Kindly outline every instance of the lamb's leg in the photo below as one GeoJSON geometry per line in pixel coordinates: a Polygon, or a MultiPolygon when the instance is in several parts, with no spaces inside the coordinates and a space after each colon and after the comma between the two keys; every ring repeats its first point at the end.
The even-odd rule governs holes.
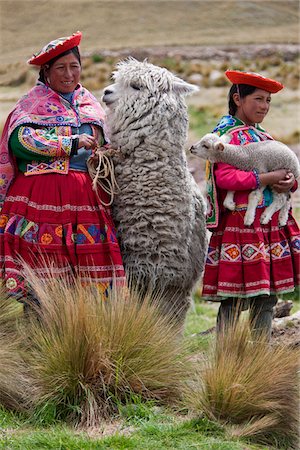
{"type": "Polygon", "coordinates": [[[224,207],[232,211],[236,210],[235,209],[234,195],[235,191],[227,191],[226,197],[225,198],[223,202],[224,207]]]}
{"type": "Polygon", "coordinates": [[[265,187],[261,187],[261,188],[254,190],[249,194],[248,199],[248,204],[246,213],[244,219],[244,223],[246,226],[250,226],[254,221],[255,216],[256,208],[260,200],[263,193],[263,191],[265,187]]]}
{"type": "Polygon", "coordinates": [[[279,214],[279,224],[280,226],[284,226],[287,224],[289,211],[291,207],[291,203],[290,194],[287,194],[286,197],[286,201],[282,207],[279,214]]]}
{"type": "MultiPolygon", "coordinates": [[[[270,220],[274,213],[284,207],[284,209],[286,208],[285,204],[287,199],[286,198],[286,194],[284,193],[279,193],[273,190],[272,191],[273,195],[273,199],[271,204],[266,208],[261,216],[260,222],[263,224],[267,224],[270,220]]],[[[282,212],[283,216],[282,219],[284,223],[285,218],[287,221],[287,217],[286,212],[282,212]]]]}

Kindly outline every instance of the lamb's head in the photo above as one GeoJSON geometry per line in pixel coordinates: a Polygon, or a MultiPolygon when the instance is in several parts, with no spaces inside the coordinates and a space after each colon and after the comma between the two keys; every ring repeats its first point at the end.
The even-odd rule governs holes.
{"type": "Polygon", "coordinates": [[[211,162],[217,162],[222,160],[222,153],[224,150],[225,146],[224,144],[229,140],[223,136],[221,137],[214,133],[209,133],[204,136],[196,143],[192,145],[190,149],[191,153],[205,160],[209,160],[211,162]]]}
{"type": "Polygon", "coordinates": [[[186,106],[183,100],[184,96],[196,91],[198,88],[180,79],[164,68],[159,67],[145,61],[141,62],[131,58],[118,62],[116,70],[113,74],[114,84],[105,88],[102,99],[107,107],[107,115],[109,131],[110,136],[113,142],[114,135],[125,129],[128,134],[133,129],[136,135],[140,132],[146,136],[154,132],[155,123],[160,123],[163,129],[163,123],[172,123],[175,116],[179,116],[184,123],[184,127],[187,128],[188,119],[187,115],[186,106]]]}

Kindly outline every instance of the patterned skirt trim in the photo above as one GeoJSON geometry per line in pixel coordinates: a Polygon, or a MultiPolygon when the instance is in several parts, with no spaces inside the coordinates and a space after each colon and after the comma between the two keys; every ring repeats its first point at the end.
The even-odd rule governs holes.
{"type": "Polygon", "coordinates": [[[109,289],[113,282],[123,284],[125,280],[125,276],[120,249],[118,244],[110,210],[99,204],[96,194],[92,188],[90,177],[87,173],[70,171],[68,175],[51,174],[27,177],[20,173],[10,189],[0,216],[0,276],[9,293],[18,297],[26,296],[30,287],[25,280],[22,266],[24,262],[29,265],[38,276],[44,278],[48,276],[66,277],[79,276],[83,283],[93,282],[103,294],[109,289]]]}
{"type": "Polygon", "coordinates": [[[290,214],[287,225],[283,227],[278,226],[278,213],[274,214],[269,224],[261,226],[259,219],[264,209],[257,209],[255,221],[252,227],[245,227],[243,222],[245,211],[223,213],[218,229],[212,233],[208,251],[203,281],[203,290],[202,295],[205,299],[219,301],[228,297],[248,298],[260,295],[273,295],[291,292],[300,284],[299,275],[300,238],[298,225],[290,214]]]}

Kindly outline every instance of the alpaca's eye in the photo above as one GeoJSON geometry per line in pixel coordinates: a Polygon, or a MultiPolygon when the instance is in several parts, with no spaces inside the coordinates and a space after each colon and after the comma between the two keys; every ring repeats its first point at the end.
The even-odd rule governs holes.
{"type": "Polygon", "coordinates": [[[133,83],[132,84],[131,82],[130,87],[136,90],[140,90],[140,88],[137,84],[133,83]]]}

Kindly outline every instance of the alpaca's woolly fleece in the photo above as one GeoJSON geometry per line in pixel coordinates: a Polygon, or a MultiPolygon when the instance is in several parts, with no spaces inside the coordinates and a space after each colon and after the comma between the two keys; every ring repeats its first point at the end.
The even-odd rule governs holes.
{"type": "MultiPolygon", "coordinates": [[[[265,173],[281,169],[285,169],[293,173],[295,178],[300,177],[300,165],[296,154],[287,146],[279,141],[271,140],[250,143],[243,146],[234,145],[227,142],[228,137],[225,135],[221,137],[213,133],[209,133],[190,148],[191,152],[196,155],[211,162],[222,162],[227,163],[242,170],[249,171],[255,170],[259,173],[265,173]]],[[[282,226],[286,224],[290,205],[289,198],[289,194],[277,192],[273,190],[273,200],[270,206],[266,208],[260,220],[264,224],[268,223],[274,213],[280,209],[279,224],[282,226]]],[[[264,187],[250,193],[248,206],[245,221],[245,225],[250,225],[254,222],[255,209],[260,199],[264,187]]],[[[230,209],[234,209],[233,198],[233,194],[230,190],[230,198],[225,199],[224,205],[230,209]],[[233,207],[229,207],[231,202],[233,207]]]]}
{"type": "Polygon", "coordinates": [[[120,191],[113,204],[113,214],[122,251],[124,265],[127,272],[136,279],[141,279],[145,288],[163,291],[167,310],[172,312],[182,321],[189,306],[189,297],[194,284],[199,278],[203,269],[207,246],[205,218],[205,203],[200,191],[188,169],[184,147],[187,139],[188,117],[184,96],[195,91],[196,87],[181,80],[165,69],[130,58],[119,63],[113,76],[115,83],[104,90],[103,100],[107,107],[108,132],[111,142],[111,146],[119,151],[119,156],[114,157],[115,175],[120,191]]]}

